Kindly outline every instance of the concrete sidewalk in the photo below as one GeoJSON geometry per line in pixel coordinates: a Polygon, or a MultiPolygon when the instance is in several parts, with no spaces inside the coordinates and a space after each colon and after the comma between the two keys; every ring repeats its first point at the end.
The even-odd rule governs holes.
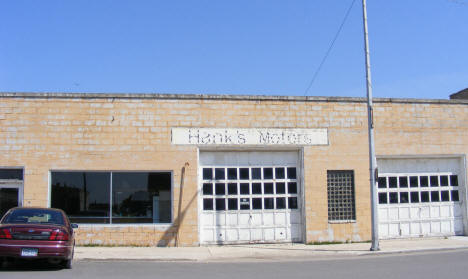
{"type": "Polygon", "coordinates": [[[166,261],[241,261],[264,260],[278,261],[285,260],[296,260],[335,256],[343,256],[415,252],[458,249],[468,249],[468,237],[450,237],[445,238],[406,239],[396,240],[380,240],[380,246],[381,250],[376,252],[369,251],[371,244],[367,243],[334,244],[326,245],[284,244],[267,244],[244,245],[216,246],[192,247],[169,247],[165,248],[157,247],[83,247],[77,246],[75,249],[75,260],[143,260],[166,261]]]}

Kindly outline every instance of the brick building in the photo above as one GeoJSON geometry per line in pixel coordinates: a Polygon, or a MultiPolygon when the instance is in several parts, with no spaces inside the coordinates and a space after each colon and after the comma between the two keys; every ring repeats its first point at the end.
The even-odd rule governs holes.
{"type": "MultiPolygon", "coordinates": [[[[0,93],[0,203],[2,211],[17,204],[25,206],[50,206],[65,209],[72,221],[80,224],[77,234],[77,244],[187,246],[210,244],[269,242],[362,241],[371,237],[368,149],[366,101],[362,98],[142,94],[112,94],[0,93]]],[[[374,99],[376,153],[378,158],[379,229],[381,238],[462,235],[467,233],[466,156],[468,152],[468,100],[374,99]]]]}

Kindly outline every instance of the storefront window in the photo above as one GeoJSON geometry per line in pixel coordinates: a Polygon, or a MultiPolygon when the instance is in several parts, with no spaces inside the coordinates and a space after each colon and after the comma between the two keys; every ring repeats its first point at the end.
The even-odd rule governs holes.
{"type": "Polygon", "coordinates": [[[52,172],[51,203],[52,207],[63,209],[68,215],[71,221],[77,223],[115,224],[124,223],[171,223],[171,173],[167,172],[52,172]]]}
{"type": "Polygon", "coordinates": [[[113,223],[170,223],[171,214],[170,205],[171,201],[170,174],[166,173],[142,173],[144,172],[133,173],[117,172],[113,173],[112,186],[112,195],[113,199],[112,204],[113,223]]]}

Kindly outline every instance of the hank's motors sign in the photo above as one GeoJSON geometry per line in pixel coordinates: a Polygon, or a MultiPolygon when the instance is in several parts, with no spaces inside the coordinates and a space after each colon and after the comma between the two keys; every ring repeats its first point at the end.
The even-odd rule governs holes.
{"type": "Polygon", "coordinates": [[[172,137],[171,138],[172,144],[195,145],[328,145],[328,133],[327,129],[280,129],[258,128],[236,129],[238,128],[182,128],[178,127],[171,130],[172,137]]]}

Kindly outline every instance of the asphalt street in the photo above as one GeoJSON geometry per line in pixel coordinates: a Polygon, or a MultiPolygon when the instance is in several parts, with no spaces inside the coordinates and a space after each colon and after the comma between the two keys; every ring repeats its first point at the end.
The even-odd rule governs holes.
{"type": "Polygon", "coordinates": [[[468,250],[459,250],[419,253],[404,253],[385,255],[363,256],[348,256],[339,258],[321,257],[298,261],[287,261],[269,262],[254,258],[251,262],[247,261],[225,262],[172,262],[150,261],[75,261],[72,270],[59,269],[53,266],[38,262],[22,262],[8,265],[0,270],[0,278],[4,279],[29,278],[42,279],[65,278],[69,279],[78,278],[110,278],[114,279],[127,278],[180,278],[203,279],[214,278],[218,279],[231,278],[239,279],[256,278],[262,279],[285,278],[345,278],[349,279],[356,278],[410,278],[415,279],[422,278],[426,279],[437,278],[466,278],[468,271],[468,250]]]}

